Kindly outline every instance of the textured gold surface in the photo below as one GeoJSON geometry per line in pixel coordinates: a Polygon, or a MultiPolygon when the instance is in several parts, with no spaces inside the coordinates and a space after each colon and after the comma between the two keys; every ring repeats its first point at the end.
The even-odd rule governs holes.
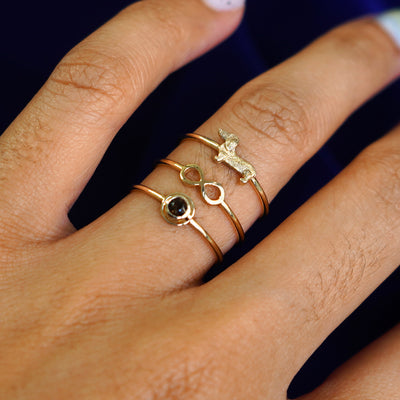
{"type": "Polygon", "coordinates": [[[227,132],[222,129],[219,129],[219,134],[225,143],[219,144],[213,140],[197,134],[195,133],[190,133],[186,135],[188,138],[196,140],[218,151],[218,155],[215,156],[215,160],[226,164],[238,172],[241,176],[240,180],[242,183],[246,183],[250,182],[253,187],[257,192],[261,201],[263,209],[263,215],[267,215],[269,211],[269,205],[267,197],[262,187],[256,178],[256,171],[252,164],[242,158],[236,154],[236,148],[239,143],[239,138],[235,135],[227,132]]]}

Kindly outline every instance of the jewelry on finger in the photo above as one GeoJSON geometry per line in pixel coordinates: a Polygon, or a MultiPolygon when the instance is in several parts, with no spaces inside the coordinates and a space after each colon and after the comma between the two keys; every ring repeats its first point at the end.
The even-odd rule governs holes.
{"type": "Polygon", "coordinates": [[[195,208],[193,201],[187,196],[180,193],[176,193],[166,196],[163,195],[144,185],[136,185],[132,188],[141,191],[161,202],[161,215],[167,222],[173,225],[180,226],[188,225],[189,224],[199,232],[207,241],[212,248],[219,262],[222,262],[223,258],[222,251],[214,240],[203,227],[194,220],[195,208]]]}
{"type": "Polygon", "coordinates": [[[244,240],[244,232],[243,228],[235,214],[225,201],[225,191],[223,187],[220,183],[205,180],[203,170],[196,164],[191,164],[183,165],[177,162],[167,159],[161,159],[160,164],[172,167],[174,169],[180,172],[180,178],[183,183],[200,188],[201,194],[206,203],[212,206],[220,206],[230,219],[236,231],[240,242],[244,240]],[[211,187],[217,190],[220,195],[215,199],[210,198],[206,191],[207,187],[211,187]],[[190,170],[195,170],[199,176],[199,180],[191,180],[187,175],[190,170]]]}
{"type": "Polygon", "coordinates": [[[197,134],[195,133],[188,133],[186,137],[200,142],[217,151],[219,153],[215,157],[216,162],[223,162],[235,170],[242,175],[240,179],[241,183],[246,183],[250,182],[253,187],[256,191],[260,199],[263,210],[263,215],[267,215],[269,211],[269,203],[266,195],[262,187],[256,177],[256,172],[254,166],[236,154],[236,148],[239,143],[239,138],[235,135],[227,132],[222,129],[219,129],[219,135],[224,141],[224,143],[220,144],[213,140],[197,134]]]}

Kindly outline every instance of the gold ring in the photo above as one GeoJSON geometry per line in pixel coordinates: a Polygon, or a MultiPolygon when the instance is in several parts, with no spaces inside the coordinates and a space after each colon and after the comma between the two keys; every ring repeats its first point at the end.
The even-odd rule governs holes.
{"type": "Polygon", "coordinates": [[[219,128],[219,135],[225,141],[222,145],[213,140],[197,134],[195,133],[188,133],[186,137],[200,142],[212,148],[218,152],[218,156],[215,156],[215,160],[219,162],[223,162],[235,170],[243,176],[239,179],[243,183],[250,182],[259,196],[263,210],[263,215],[267,215],[269,211],[269,203],[265,192],[256,178],[256,172],[254,167],[247,161],[240,157],[236,153],[236,148],[239,143],[239,138],[235,135],[227,132],[219,128]]]}
{"type": "Polygon", "coordinates": [[[143,185],[135,185],[133,189],[139,190],[147,194],[161,202],[161,216],[169,223],[178,226],[183,226],[189,224],[197,230],[209,243],[215,253],[219,262],[222,262],[223,258],[222,252],[217,244],[204,228],[194,220],[195,208],[193,201],[187,196],[180,193],[176,193],[166,196],[164,196],[157,192],[143,185]]]}
{"type": "Polygon", "coordinates": [[[243,228],[235,214],[225,201],[225,191],[221,184],[216,182],[206,181],[202,170],[197,164],[191,164],[183,165],[177,162],[167,159],[162,159],[159,164],[169,166],[180,172],[180,178],[182,182],[192,186],[199,187],[203,198],[210,206],[220,206],[224,211],[231,221],[236,230],[240,242],[244,240],[244,232],[243,228]],[[206,192],[206,187],[212,187],[220,193],[217,199],[211,199],[206,192]],[[199,180],[188,179],[187,174],[189,170],[195,170],[199,176],[199,180]]]}

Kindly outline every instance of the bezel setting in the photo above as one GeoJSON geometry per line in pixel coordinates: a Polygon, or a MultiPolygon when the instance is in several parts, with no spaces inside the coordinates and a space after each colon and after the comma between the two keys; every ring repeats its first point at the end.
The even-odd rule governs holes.
{"type": "Polygon", "coordinates": [[[164,219],[169,223],[178,226],[186,225],[192,220],[195,214],[195,207],[193,202],[190,198],[183,194],[179,193],[175,193],[168,196],[162,201],[161,208],[161,214],[164,219]],[[170,207],[170,203],[174,200],[178,200],[176,199],[183,200],[186,210],[182,215],[177,215],[171,212],[170,207]]]}

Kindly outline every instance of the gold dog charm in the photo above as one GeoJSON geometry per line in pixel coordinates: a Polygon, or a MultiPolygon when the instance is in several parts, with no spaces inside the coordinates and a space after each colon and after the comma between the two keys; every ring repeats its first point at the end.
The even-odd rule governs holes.
{"type": "Polygon", "coordinates": [[[239,143],[239,138],[235,135],[227,132],[219,128],[219,135],[225,142],[218,147],[219,154],[215,157],[216,161],[226,163],[242,175],[241,179],[240,177],[241,182],[246,183],[256,177],[256,173],[255,169],[251,164],[240,157],[236,153],[236,148],[239,143]]]}

